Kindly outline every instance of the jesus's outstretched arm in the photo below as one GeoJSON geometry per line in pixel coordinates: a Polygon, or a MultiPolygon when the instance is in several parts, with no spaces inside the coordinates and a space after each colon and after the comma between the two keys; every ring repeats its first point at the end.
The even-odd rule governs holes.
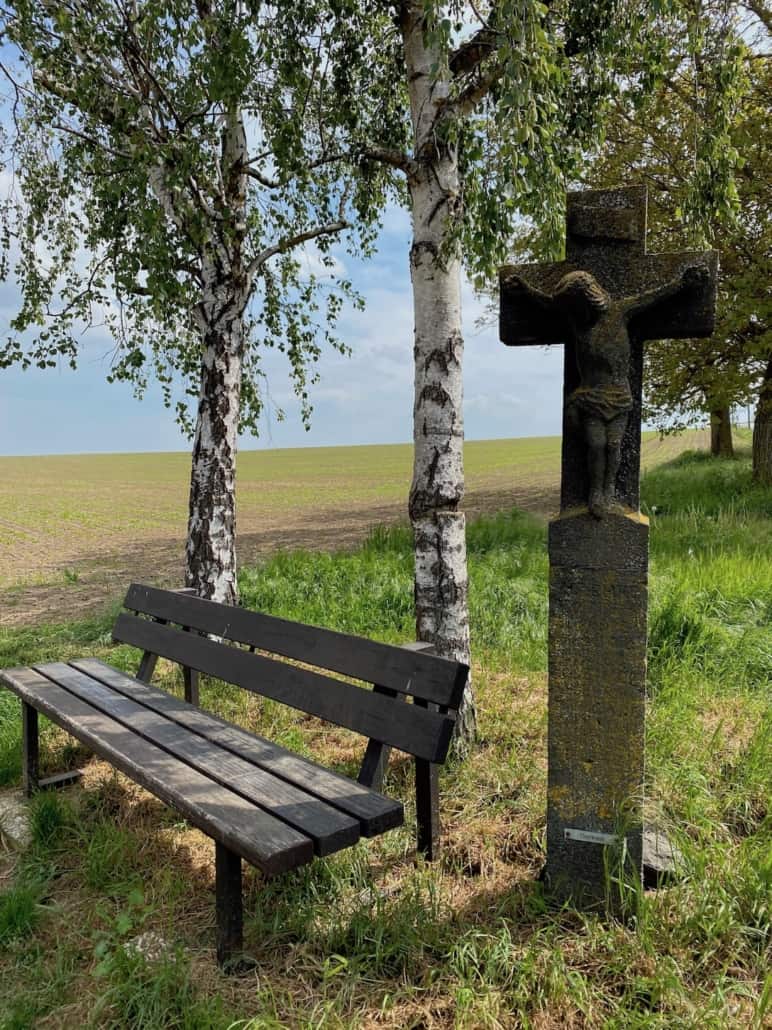
{"type": "Polygon", "coordinates": [[[675,296],[683,290],[702,288],[710,281],[710,273],[708,268],[701,264],[689,265],[682,273],[661,286],[645,292],[636,296],[623,298],[619,303],[628,319],[648,311],[654,306],[675,296]]]}
{"type": "Polygon", "coordinates": [[[525,279],[515,273],[507,278],[507,286],[514,291],[521,294],[532,302],[545,310],[550,310],[554,305],[553,297],[528,283],[525,279]]]}

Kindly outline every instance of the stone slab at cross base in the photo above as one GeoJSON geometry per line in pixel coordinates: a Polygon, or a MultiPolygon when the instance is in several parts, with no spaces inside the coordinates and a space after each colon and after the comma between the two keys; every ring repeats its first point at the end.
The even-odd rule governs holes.
{"type": "Polygon", "coordinates": [[[643,880],[645,889],[655,889],[662,886],[667,886],[677,880],[683,868],[684,857],[677,845],[673,843],[666,833],[657,827],[648,827],[644,830],[643,839],[643,880]]]}
{"type": "Polygon", "coordinates": [[[648,536],[648,520],[637,513],[610,514],[599,521],[582,508],[565,510],[549,527],[550,576],[547,861],[546,880],[553,896],[603,902],[605,891],[604,853],[609,859],[616,849],[609,839],[624,830],[627,877],[642,879],[642,786],[644,778],[644,744],[648,536]]]}

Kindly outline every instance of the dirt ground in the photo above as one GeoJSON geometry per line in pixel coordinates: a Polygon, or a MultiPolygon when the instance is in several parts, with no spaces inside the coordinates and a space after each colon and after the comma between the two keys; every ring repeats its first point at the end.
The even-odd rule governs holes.
{"type": "MultiPolygon", "coordinates": [[[[176,472],[136,485],[131,462],[146,456],[125,455],[112,457],[110,491],[100,482],[83,479],[89,456],[81,457],[67,469],[67,459],[30,459],[19,465],[0,510],[0,625],[7,627],[73,620],[104,609],[123,593],[131,581],[180,586],[184,579],[184,479],[176,472]],[[43,486],[35,487],[36,462],[49,462],[48,477],[60,477],[63,493],[72,492],[72,501],[41,502],[43,486]],[[133,495],[138,518],[127,517],[133,495]],[[172,500],[164,499],[172,481],[175,492],[172,500]],[[76,488],[70,477],[77,467],[76,488]]],[[[328,451],[357,452],[356,460],[329,473],[328,490],[319,485],[326,472],[321,467],[314,488],[296,489],[291,466],[259,493],[259,500],[246,489],[239,497],[237,554],[242,566],[284,549],[347,550],[359,544],[376,526],[394,524],[406,519],[405,448],[384,449],[384,461],[394,456],[394,464],[366,461],[368,448],[341,448],[328,451]],[[365,483],[358,470],[369,465],[383,472],[384,489],[380,489],[377,475],[365,483]],[[274,486],[278,489],[273,500],[264,500],[274,486]],[[348,472],[352,476],[350,490],[343,479],[348,472]]],[[[473,451],[464,508],[468,517],[519,507],[545,518],[557,510],[559,498],[559,440],[546,439],[484,442],[473,451]]],[[[661,440],[653,435],[644,441],[642,464],[646,467],[671,459],[683,450],[706,445],[708,435],[697,430],[661,440]]],[[[185,467],[186,456],[174,456],[176,466],[185,467]]],[[[50,478],[45,484],[46,496],[52,491],[50,478]]],[[[4,462],[22,463],[24,459],[0,459],[4,462]]]]}

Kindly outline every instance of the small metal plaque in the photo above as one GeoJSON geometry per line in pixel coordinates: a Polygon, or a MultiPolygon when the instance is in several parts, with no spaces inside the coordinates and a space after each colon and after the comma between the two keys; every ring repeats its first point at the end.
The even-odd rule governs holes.
{"type": "Polygon", "coordinates": [[[565,828],[564,833],[564,839],[605,845],[617,842],[619,838],[613,834],[596,831],[591,831],[572,828],[565,828]]]}

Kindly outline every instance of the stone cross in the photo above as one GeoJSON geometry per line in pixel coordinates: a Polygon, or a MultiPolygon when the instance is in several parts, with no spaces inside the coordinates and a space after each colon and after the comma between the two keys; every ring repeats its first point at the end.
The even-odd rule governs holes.
{"type": "Polygon", "coordinates": [[[554,263],[501,268],[500,337],[507,346],[564,344],[563,434],[560,514],[549,526],[550,581],[547,858],[546,877],[551,890],[561,896],[601,901],[609,879],[625,864],[627,877],[642,878],[648,521],[639,511],[639,493],[643,344],[647,340],[711,335],[714,322],[717,257],[715,252],[650,255],[646,254],[646,187],[570,192],[567,207],[566,260],[554,263]]]}

